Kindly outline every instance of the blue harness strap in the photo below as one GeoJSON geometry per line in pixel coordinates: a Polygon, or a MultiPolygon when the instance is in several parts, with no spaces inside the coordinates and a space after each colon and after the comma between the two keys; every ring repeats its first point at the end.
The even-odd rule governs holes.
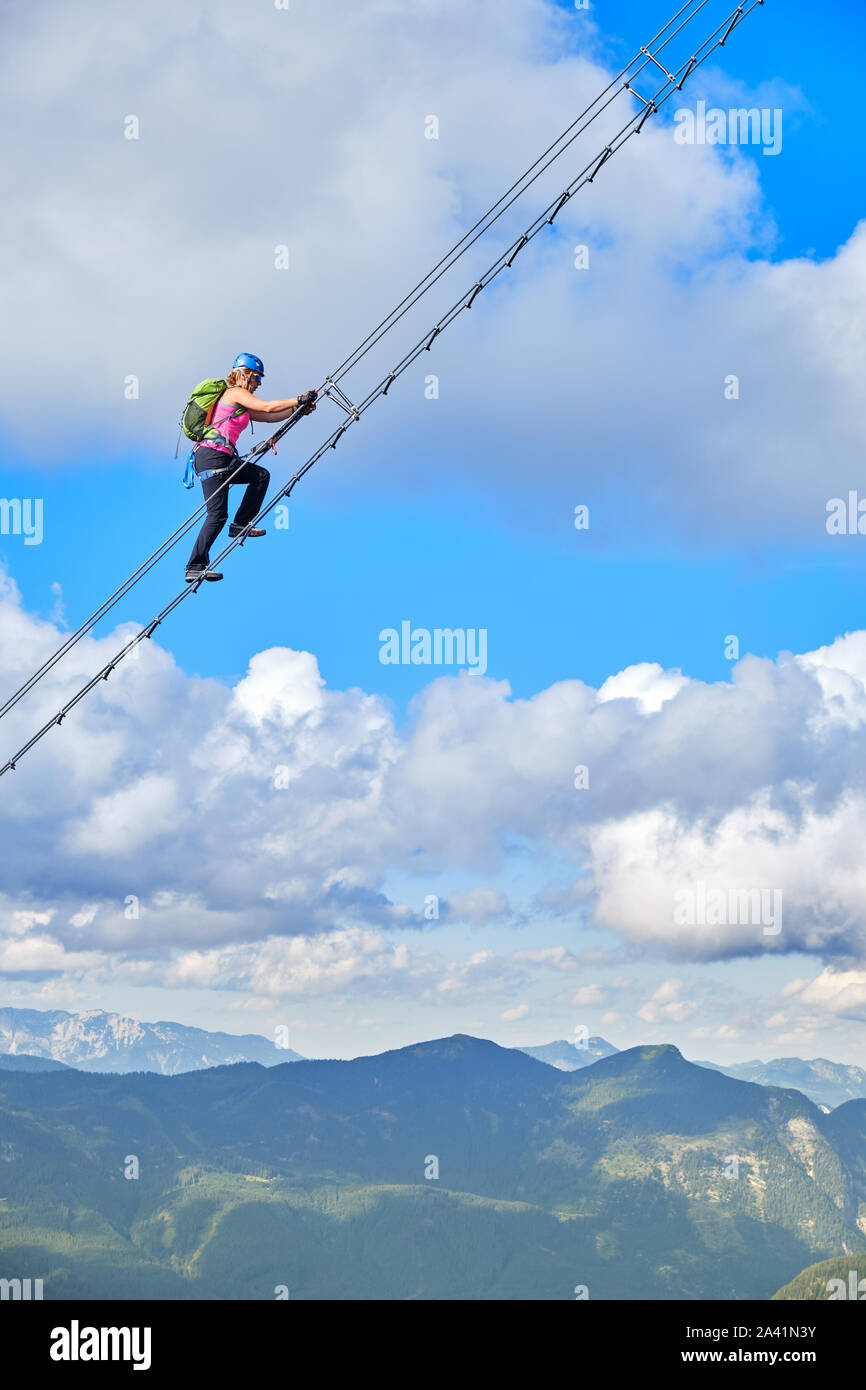
{"type": "Polygon", "coordinates": [[[199,445],[195,445],[190,451],[187,458],[183,479],[184,486],[188,489],[194,489],[196,479],[203,481],[228,470],[233,466],[234,461],[238,458],[237,451],[233,451],[232,462],[224,467],[197,472],[195,468],[195,454],[199,445]]]}
{"type": "Polygon", "coordinates": [[[213,469],[200,472],[196,475],[200,481],[206,480],[216,475],[229,471],[231,465],[227,465],[226,467],[218,469],[213,469]]]}

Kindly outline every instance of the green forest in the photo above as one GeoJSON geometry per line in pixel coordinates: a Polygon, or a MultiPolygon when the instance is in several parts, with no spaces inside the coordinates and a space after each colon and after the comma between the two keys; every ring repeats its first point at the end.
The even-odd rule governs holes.
{"type": "Polygon", "coordinates": [[[838,1257],[866,1265],[866,1101],[850,1101],[828,1116],[801,1094],[740,1081],[686,1062],[674,1047],[635,1048],[566,1074],[523,1054],[464,1036],[350,1062],[299,1062],[266,1069],[253,1062],[171,1077],[145,1073],[98,1075],[76,1072],[0,1072],[0,1278],[42,1279],[45,1299],[174,1299],[769,1299],[810,1266],[838,1257]]]}

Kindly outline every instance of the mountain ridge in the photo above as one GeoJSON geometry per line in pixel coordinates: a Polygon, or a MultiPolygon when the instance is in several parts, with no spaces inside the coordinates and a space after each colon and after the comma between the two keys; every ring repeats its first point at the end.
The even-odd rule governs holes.
{"type": "Polygon", "coordinates": [[[6,1053],[0,1053],[0,1070],[25,1071],[30,1072],[68,1070],[67,1064],[51,1058],[25,1053],[10,1054],[6,1053]]]}
{"type": "Polygon", "coordinates": [[[829,1116],[797,1091],[764,1087],[701,1068],[671,1044],[639,1046],[569,1073],[486,1039],[458,1034],[352,1060],[307,1060],[269,1067],[247,1062],[176,1074],[0,1071],[0,1144],[5,1202],[0,1228],[0,1270],[46,1277],[47,1297],[140,1297],[170,1287],[170,1297],[261,1298],[283,1282],[300,1298],[368,1297],[471,1298],[571,1298],[575,1282],[587,1283],[593,1298],[768,1298],[801,1270],[842,1251],[866,1252],[860,1213],[866,1209],[866,1105],[855,1101],[829,1116]],[[138,1182],[123,1181],[130,1154],[140,1166],[138,1182]]]}
{"type": "Polygon", "coordinates": [[[299,1059],[301,1055],[290,1049],[278,1049],[274,1042],[258,1034],[235,1035],[211,1031],[169,1021],[144,1022],[126,1015],[94,1009],[75,1014],[62,1010],[43,1011],[0,1007],[0,1052],[13,1056],[23,1053],[65,1063],[77,1069],[94,1072],[126,1072],[146,1070],[168,1075],[239,1061],[257,1061],[266,1066],[299,1059]]]}
{"type": "MultiPolygon", "coordinates": [[[[866,1070],[850,1063],[838,1063],[826,1058],[805,1059],[788,1057],[772,1059],[766,1062],[757,1059],[726,1065],[702,1059],[694,1059],[694,1064],[735,1078],[773,1087],[799,1090],[816,1103],[831,1109],[852,1099],[866,1098],[866,1070]]],[[[592,1065],[603,1056],[612,1055],[620,1050],[603,1038],[595,1036],[588,1039],[588,1047],[584,1049],[565,1039],[546,1044],[518,1049],[561,1070],[571,1071],[592,1065]]]]}
{"type": "MultiPolygon", "coordinates": [[[[268,1068],[308,1060],[292,1049],[278,1049],[273,1041],[259,1034],[229,1034],[163,1020],[148,1023],[123,1014],[91,1009],[77,1014],[62,1010],[42,1010],[0,1008],[0,1070],[22,1065],[7,1059],[25,1056],[56,1062],[84,1071],[122,1074],[145,1071],[168,1075],[252,1061],[268,1068]]],[[[765,1063],[757,1059],[726,1066],[698,1059],[693,1064],[706,1070],[758,1084],[796,1090],[829,1111],[853,1099],[866,1098],[866,1069],[825,1059],[777,1058],[765,1063]]],[[[561,1072],[577,1072],[621,1051],[606,1039],[594,1034],[580,1047],[566,1038],[540,1045],[509,1048],[561,1072]]],[[[388,1050],[390,1052],[445,1045],[441,1039],[388,1050]]],[[[469,1038],[469,1034],[454,1034],[454,1038],[469,1038]]]]}

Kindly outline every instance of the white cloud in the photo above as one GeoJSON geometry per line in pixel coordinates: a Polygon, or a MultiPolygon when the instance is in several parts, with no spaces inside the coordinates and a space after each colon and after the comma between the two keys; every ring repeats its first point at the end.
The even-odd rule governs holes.
{"type": "Polygon", "coordinates": [[[698,1006],[695,1001],[680,999],[680,993],[683,987],[681,981],[672,978],[666,980],[656,989],[651,997],[637,1012],[637,1016],[644,1021],[651,1024],[666,1022],[682,1023],[697,1012],[698,1006]]]}
{"type": "Polygon", "coordinates": [[[659,664],[645,662],[630,667],[605,681],[598,691],[598,701],[603,702],[616,699],[635,699],[644,713],[656,713],[666,701],[674,697],[689,681],[679,672],[665,672],[659,664]]]}
{"type": "Polygon", "coordinates": [[[19,910],[12,912],[10,921],[7,930],[10,935],[19,934],[23,935],[28,933],[35,925],[48,926],[54,914],[52,910],[41,912],[19,910]]]}
{"type": "Polygon", "coordinates": [[[510,1022],[517,1021],[527,1016],[529,1012],[529,1006],[524,1004],[515,1007],[501,1013],[500,1018],[504,1021],[510,1022]]]}
{"type": "Polygon", "coordinates": [[[815,787],[792,783],[745,796],[743,804],[720,815],[706,814],[691,820],[668,806],[613,820],[589,832],[597,892],[595,919],[634,940],[666,947],[682,958],[700,959],[792,949],[822,952],[866,951],[866,871],[859,857],[860,828],[866,808],[866,795],[844,792],[832,805],[817,807],[815,787]],[[695,894],[703,883],[708,894],[720,893],[726,902],[750,900],[750,910],[721,922],[677,920],[678,894],[695,894]],[[775,900],[781,909],[776,933],[775,900]],[[764,895],[758,912],[756,894],[764,895]]]}
{"type": "Polygon", "coordinates": [[[578,960],[565,946],[559,946],[531,949],[525,949],[514,952],[511,957],[514,962],[535,965],[551,966],[560,971],[571,971],[578,968],[578,960]]]}
{"type": "Polygon", "coordinates": [[[90,904],[84,907],[78,912],[72,915],[69,919],[70,925],[74,927],[85,927],[90,925],[94,920],[99,910],[99,903],[95,904],[90,904]]]}
{"type": "Polygon", "coordinates": [[[578,1007],[590,1007],[601,1004],[605,1001],[605,993],[596,985],[588,985],[580,988],[571,996],[571,1002],[578,1007]]]}
{"type": "MultiPolygon", "coordinates": [[[[67,840],[70,855],[81,854],[108,857],[131,854],[149,844],[158,843],[162,836],[177,831],[183,820],[183,803],[173,776],[169,774],[150,773],[120,790],[95,799],[85,821],[70,824],[67,840]]],[[[73,925],[87,925],[82,920],[73,920],[73,925]]]]}
{"type": "MultiPolygon", "coordinates": [[[[528,699],[512,699],[507,683],[465,676],[435,679],[418,697],[411,721],[400,729],[385,701],[360,691],[328,690],[312,655],[275,648],[257,655],[235,689],[185,676],[156,642],[99,687],[3,781],[0,803],[5,899],[0,905],[0,939],[55,941],[60,951],[149,960],[191,953],[184,967],[196,974],[220,966],[214,953],[239,944],[327,935],[444,927],[452,920],[496,924],[513,909],[494,881],[515,838],[584,885],[577,900],[565,889],[537,894],[534,915],[517,915],[523,933],[536,921],[571,920],[577,902],[584,917],[640,950],[694,961],[772,952],[811,951],[837,970],[866,958],[866,872],[862,859],[862,827],[866,813],[866,664],[862,634],[852,634],[819,650],[774,662],[746,657],[727,683],[706,684],[673,674],[674,688],[649,708],[632,693],[645,690],[645,667],[602,695],[578,681],[562,681],[528,699]],[[708,889],[781,892],[781,931],[768,936],[754,919],[709,926],[676,920],[674,896],[679,887],[703,882],[708,889]],[[395,900],[386,889],[390,875],[445,878],[452,873],[479,885],[449,897],[441,923],[426,922],[420,905],[395,900]],[[578,758],[592,768],[591,792],[574,792],[571,771],[578,758]]],[[[609,956],[580,957],[548,940],[522,942],[510,960],[480,954],[444,975],[441,990],[476,989],[522,988],[526,970],[605,964],[609,956]]],[[[0,727],[9,750],[117,647],[117,634],[84,641],[0,727]]],[[[59,632],[27,615],[8,582],[0,593],[0,673],[5,687],[59,632]]],[[[289,956],[274,962],[275,978],[291,981],[302,967],[289,956]]],[[[319,975],[337,979],[344,967],[318,962],[319,975]]]]}
{"type": "Polygon", "coordinates": [[[232,947],[219,951],[182,953],[172,963],[164,978],[166,985],[249,990],[259,997],[284,998],[342,992],[360,981],[402,974],[409,968],[409,954],[405,945],[395,945],[379,933],[356,929],[345,929],[310,937],[299,935],[288,938],[273,938],[254,946],[232,947]]]}
{"type": "Polygon", "coordinates": [[[803,1004],[816,1007],[838,1017],[866,1021],[866,970],[848,969],[834,969],[828,965],[815,979],[805,984],[798,992],[799,1001],[803,1004]]]}
{"type": "Polygon", "coordinates": [[[90,952],[67,952],[57,941],[43,935],[31,933],[24,939],[0,939],[0,976],[13,977],[20,974],[34,979],[46,973],[70,972],[74,975],[98,963],[98,955],[90,952]]]}

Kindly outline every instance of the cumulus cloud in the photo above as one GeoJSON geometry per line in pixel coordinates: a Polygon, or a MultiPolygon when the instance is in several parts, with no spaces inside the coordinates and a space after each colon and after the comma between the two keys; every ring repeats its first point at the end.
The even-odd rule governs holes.
{"type": "Polygon", "coordinates": [[[866,908],[866,878],[857,847],[866,801],[862,795],[846,794],[831,808],[816,810],[812,789],[791,785],[780,789],[781,807],[771,791],[760,792],[719,818],[700,817],[692,822],[666,807],[610,822],[590,832],[597,890],[595,921],[622,931],[636,941],[657,945],[682,958],[703,959],[797,949],[837,955],[866,949],[863,921],[866,908]],[[702,901],[706,910],[682,910],[702,901]]]}
{"type": "Polygon", "coordinates": [[[170,987],[190,985],[212,989],[248,990],[260,998],[288,998],[341,992],[373,978],[385,984],[409,968],[409,954],[405,945],[389,942],[382,934],[356,928],[329,932],[313,938],[300,935],[289,938],[273,938],[253,946],[232,947],[217,951],[181,952],[161,975],[161,982],[170,987]]]}
{"type": "Polygon", "coordinates": [[[689,681],[679,672],[666,672],[656,663],[639,663],[607,679],[598,690],[598,702],[621,699],[634,699],[644,713],[656,713],[666,701],[674,697],[689,681]]]}
{"type": "Polygon", "coordinates": [[[580,988],[571,996],[571,1002],[577,1007],[590,1007],[604,1003],[606,997],[604,991],[597,985],[588,985],[580,988]]]}
{"type": "Polygon", "coordinates": [[[576,969],[578,965],[578,959],[562,945],[558,946],[515,951],[511,957],[515,962],[536,965],[549,966],[562,971],[570,971],[576,969]]]}
{"type": "Polygon", "coordinates": [[[25,938],[0,939],[0,976],[12,977],[21,976],[37,980],[44,975],[65,972],[78,973],[99,964],[99,956],[92,952],[67,952],[57,940],[42,934],[30,931],[25,938]]]}
{"type": "Polygon", "coordinates": [[[677,979],[671,978],[663,982],[654,992],[649,1000],[637,1011],[638,1017],[650,1024],[656,1024],[663,1021],[669,1021],[680,1023],[692,1016],[698,1009],[698,1004],[693,1000],[680,998],[684,983],[677,979]]]}
{"type": "Polygon", "coordinates": [[[788,992],[798,999],[803,1005],[812,1006],[838,1017],[866,1021],[866,970],[852,969],[836,969],[827,966],[816,978],[809,982],[798,982],[788,992]]]}
{"type": "MultiPolygon", "coordinates": [[[[866,634],[850,634],[816,651],[771,661],[744,657],[728,682],[707,684],[673,673],[621,672],[597,691],[578,681],[562,681],[528,699],[514,699],[506,682],[463,676],[436,679],[420,694],[404,727],[383,700],[359,690],[328,690],[312,654],[277,648],[257,654],[234,687],[186,676],[154,639],[135,664],[123,665],[0,784],[4,869],[0,924],[10,970],[43,973],[89,951],[149,964],[177,956],[195,979],[223,970],[221,951],[251,943],[339,936],[351,946],[348,970],[364,973],[388,933],[502,921],[527,934],[536,922],[590,922],[633,951],[698,961],[766,953],[810,952],[833,970],[822,983],[831,1012],[861,1008],[855,971],[866,955],[866,873],[862,861],[866,727],[866,634]],[[495,882],[515,841],[583,886],[576,895],[561,881],[516,913],[495,882]],[[422,912],[431,877],[445,882],[450,872],[479,886],[441,895],[447,910],[432,924],[422,912]],[[424,885],[405,902],[387,888],[393,876],[424,885]],[[590,789],[574,791],[571,771],[578,760],[591,768],[590,789]],[[693,915],[678,910],[677,898],[686,889],[693,915]],[[722,900],[721,917],[707,908],[714,894],[722,900]],[[779,893],[778,913],[760,915],[779,893]]],[[[616,959],[600,949],[576,957],[564,946],[526,940],[507,961],[481,951],[444,974],[440,992],[479,987],[523,989],[526,970],[569,971],[616,959]]],[[[118,633],[85,641],[0,726],[9,751],[117,648],[118,633]]],[[[60,637],[56,628],[27,614],[8,580],[0,592],[0,672],[7,687],[60,637]]],[[[272,974],[287,987],[307,969],[287,947],[272,946],[272,974]]],[[[324,958],[315,963],[315,979],[338,980],[344,966],[324,958]]]]}

